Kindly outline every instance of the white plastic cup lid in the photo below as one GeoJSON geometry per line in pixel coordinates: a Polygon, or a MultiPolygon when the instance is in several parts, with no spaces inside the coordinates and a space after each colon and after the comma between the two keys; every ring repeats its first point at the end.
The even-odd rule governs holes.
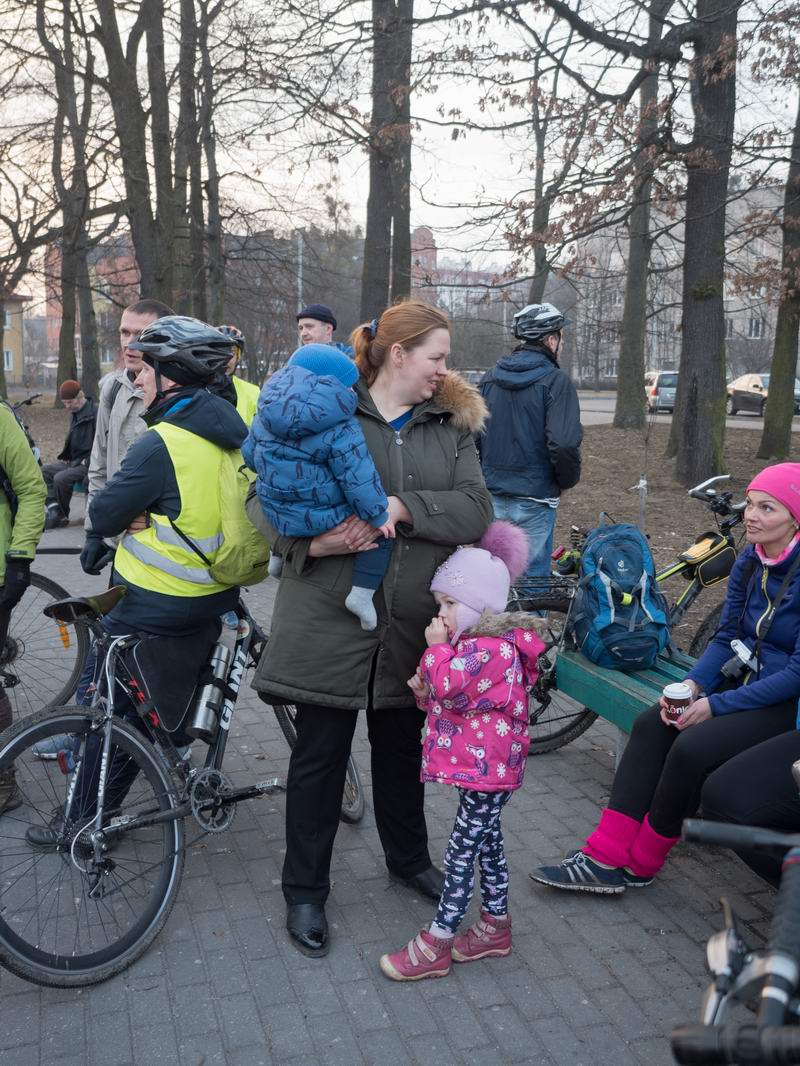
{"type": "Polygon", "coordinates": [[[692,689],[688,684],[682,683],[670,683],[663,690],[663,695],[666,700],[691,700],[693,694],[692,689]]]}

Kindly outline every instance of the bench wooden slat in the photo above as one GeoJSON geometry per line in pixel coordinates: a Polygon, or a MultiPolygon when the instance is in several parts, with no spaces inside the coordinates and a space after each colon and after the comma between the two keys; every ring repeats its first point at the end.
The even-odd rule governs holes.
{"type": "Polygon", "coordinates": [[[589,662],[580,652],[564,650],[558,653],[556,673],[558,690],[587,707],[603,718],[629,733],[638,714],[656,703],[666,683],[684,678],[695,660],[682,653],[676,653],[670,658],[660,657],[656,665],[649,670],[626,673],[604,669],[589,662]]]}

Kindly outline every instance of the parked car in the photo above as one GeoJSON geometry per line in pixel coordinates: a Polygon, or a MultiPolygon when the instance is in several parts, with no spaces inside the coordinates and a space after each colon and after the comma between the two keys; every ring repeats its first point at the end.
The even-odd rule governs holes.
{"type": "Polygon", "coordinates": [[[657,371],[650,371],[645,374],[645,393],[648,412],[652,413],[661,410],[673,411],[674,407],[678,376],[677,372],[657,371]]]}
{"type": "MultiPolygon", "coordinates": [[[[769,388],[770,374],[746,374],[736,379],[727,386],[727,397],[726,410],[729,415],[734,415],[743,411],[749,411],[763,416],[765,406],[769,388]]],[[[800,413],[800,381],[795,378],[794,387],[794,414],[800,413]]]]}

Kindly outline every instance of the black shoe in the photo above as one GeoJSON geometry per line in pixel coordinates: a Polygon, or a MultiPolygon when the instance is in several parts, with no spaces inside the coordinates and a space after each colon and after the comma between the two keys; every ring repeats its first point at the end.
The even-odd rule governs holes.
{"type": "Polygon", "coordinates": [[[322,957],[328,953],[328,927],[323,904],[311,903],[288,905],[287,912],[286,927],[294,946],[304,954],[310,957],[322,957]]]}
{"type": "Polygon", "coordinates": [[[424,897],[439,902],[444,885],[445,875],[441,870],[432,865],[425,870],[411,877],[406,877],[391,870],[389,872],[390,878],[405,885],[424,897]]]}
{"type": "MultiPolygon", "coordinates": [[[[71,851],[73,836],[64,832],[63,815],[58,811],[47,825],[29,826],[25,833],[25,838],[29,845],[42,851],[55,851],[60,848],[64,851],[71,851]]],[[[94,848],[87,833],[80,837],[75,847],[75,853],[77,857],[86,860],[94,856],[94,848]]],[[[113,850],[119,841],[116,834],[106,841],[105,852],[113,850]]]]}
{"type": "Polygon", "coordinates": [[[47,530],[69,526],[69,518],[56,506],[53,507],[48,507],[46,514],[45,527],[47,530]]]}

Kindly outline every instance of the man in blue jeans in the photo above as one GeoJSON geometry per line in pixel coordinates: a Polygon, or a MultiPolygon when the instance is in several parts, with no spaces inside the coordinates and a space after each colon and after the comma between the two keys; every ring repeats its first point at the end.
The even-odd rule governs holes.
{"type": "Polygon", "coordinates": [[[495,518],[510,520],[525,530],[531,547],[527,570],[518,583],[521,590],[531,586],[532,579],[550,574],[556,512],[562,491],[578,484],[581,470],[580,446],[583,434],[577,393],[574,384],[557,362],[566,318],[554,305],[546,303],[528,305],[514,316],[513,332],[519,343],[510,355],[501,357],[494,368],[487,372],[479,386],[491,416],[478,441],[484,478],[493,497],[495,518]]]}

